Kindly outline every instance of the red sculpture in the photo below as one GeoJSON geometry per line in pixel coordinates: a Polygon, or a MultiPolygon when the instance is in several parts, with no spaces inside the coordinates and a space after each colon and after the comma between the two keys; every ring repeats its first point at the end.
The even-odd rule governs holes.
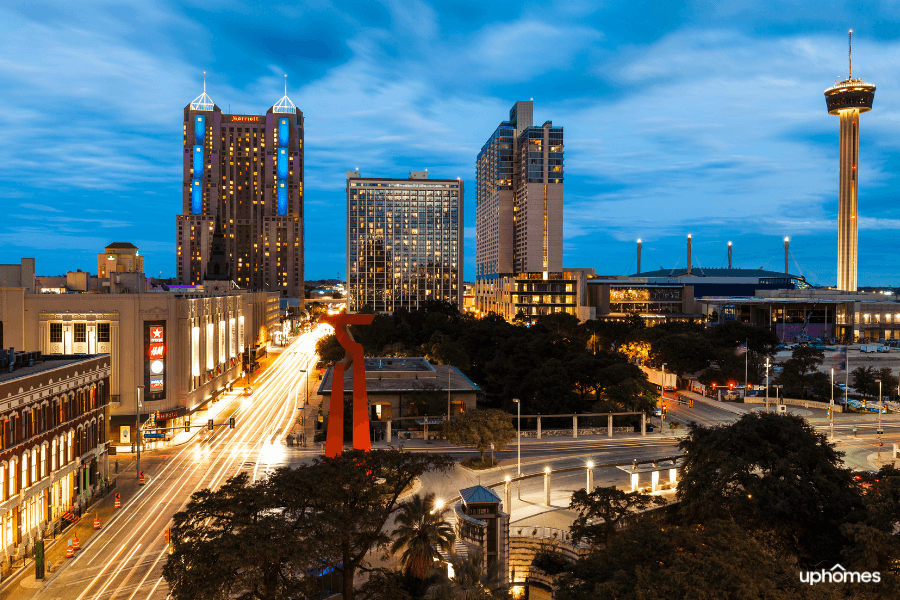
{"type": "Polygon", "coordinates": [[[345,357],[334,365],[325,456],[334,457],[342,453],[343,446],[344,374],[347,367],[352,364],[353,370],[353,449],[371,450],[371,445],[363,347],[354,340],[347,327],[349,325],[367,325],[372,323],[374,315],[351,314],[321,315],[320,321],[334,326],[336,337],[345,352],[345,357]]]}

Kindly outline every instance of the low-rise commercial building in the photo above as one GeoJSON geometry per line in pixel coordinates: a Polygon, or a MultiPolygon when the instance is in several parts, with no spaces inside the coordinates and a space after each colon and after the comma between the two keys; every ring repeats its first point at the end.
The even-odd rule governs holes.
{"type": "MultiPolygon", "coordinates": [[[[476,408],[476,398],[480,388],[455,367],[446,365],[432,365],[426,358],[414,357],[365,358],[366,386],[370,410],[370,421],[382,422],[423,415],[422,409],[432,405],[441,405],[431,416],[446,415],[448,400],[452,416],[476,408]]],[[[327,370],[317,391],[318,395],[326,399],[330,398],[332,388],[333,366],[327,370]]],[[[345,371],[344,391],[347,398],[352,397],[352,369],[345,371]]]]}
{"type": "Polygon", "coordinates": [[[736,321],[766,327],[775,333],[781,341],[790,342],[807,337],[826,339],[837,339],[843,342],[852,342],[900,339],[900,303],[880,294],[834,290],[800,290],[759,291],[756,296],[708,298],[697,300],[702,310],[712,322],[736,321]]]}
{"type": "Polygon", "coordinates": [[[180,425],[181,421],[242,376],[241,355],[247,347],[267,344],[279,323],[279,292],[220,291],[212,295],[203,289],[126,294],[30,294],[22,288],[1,288],[0,293],[0,329],[7,347],[39,351],[46,355],[68,355],[108,353],[111,360],[109,389],[110,401],[109,436],[119,441],[129,438],[134,425],[136,386],[144,385],[145,395],[141,420],[155,410],[168,415],[169,425],[180,425]]]}
{"type": "Polygon", "coordinates": [[[11,556],[22,555],[49,525],[60,520],[63,514],[89,499],[108,473],[106,411],[109,401],[111,358],[108,354],[75,356],[69,355],[44,356],[36,352],[4,352],[0,353],[0,499],[0,540],[5,553],[11,556]]]}

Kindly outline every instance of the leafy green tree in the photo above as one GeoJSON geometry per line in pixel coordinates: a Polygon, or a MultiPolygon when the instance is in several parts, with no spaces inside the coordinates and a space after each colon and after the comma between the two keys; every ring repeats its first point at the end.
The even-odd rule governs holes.
{"type": "Polygon", "coordinates": [[[623,518],[654,506],[661,506],[667,504],[663,497],[637,492],[626,492],[615,487],[599,487],[588,493],[584,487],[573,493],[570,503],[570,508],[577,511],[578,515],[570,527],[573,538],[576,542],[585,538],[592,546],[606,545],[614,535],[623,518]]]}
{"type": "Polygon", "coordinates": [[[571,412],[574,408],[575,403],[574,384],[567,370],[561,360],[553,358],[544,362],[537,368],[524,375],[524,388],[521,395],[528,411],[544,414],[549,414],[571,412]]]}
{"type": "Polygon", "coordinates": [[[651,343],[650,362],[655,368],[660,368],[662,364],[666,363],[666,370],[682,376],[700,371],[708,367],[714,353],[711,343],[699,334],[683,333],[679,334],[667,335],[656,340],[651,343]]]}
{"type": "Polygon", "coordinates": [[[848,523],[842,526],[842,532],[848,542],[843,551],[843,562],[848,568],[862,570],[876,570],[881,573],[883,589],[897,591],[900,587],[900,517],[900,471],[891,465],[885,465],[875,476],[870,488],[865,491],[864,500],[866,510],[864,522],[848,523]]]}
{"type": "MultiPolygon", "coordinates": [[[[732,352],[737,347],[746,342],[748,343],[748,351],[752,354],[771,356],[775,353],[779,340],[777,336],[767,328],[741,323],[737,321],[728,321],[709,328],[707,336],[714,346],[732,352]]],[[[743,356],[740,360],[743,364],[743,356]]]]}
{"type": "Polygon", "coordinates": [[[470,359],[461,345],[455,341],[448,335],[438,331],[433,334],[428,342],[422,348],[424,356],[433,363],[443,365],[452,365],[464,371],[470,370],[470,359]]]}
{"type": "Polygon", "coordinates": [[[454,578],[450,579],[445,577],[439,582],[429,588],[426,598],[437,600],[510,600],[509,590],[502,584],[502,565],[497,561],[492,567],[484,568],[484,556],[479,549],[464,558],[454,554],[450,561],[454,571],[454,578]]]}
{"type": "Polygon", "coordinates": [[[480,454],[483,463],[485,453],[493,444],[498,451],[502,451],[510,441],[516,437],[516,431],[512,424],[512,416],[504,411],[493,409],[469,411],[460,416],[454,421],[443,425],[443,431],[449,441],[454,444],[474,446],[480,454]]]}
{"type": "Polygon", "coordinates": [[[394,541],[391,547],[391,555],[402,551],[401,558],[406,574],[423,581],[433,569],[436,561],[440,559],[439,549],[447,553],[452,552],[455,538],[452,527],[445,521],[444,516],[448,509],[440,508],[436,505],[434,492],[423,497],[417,494],[400,506],[400,511],[396,518],[396,526],[392,534],[394,541]]]}
{"type": "Polygon", "coordinates": [[[860,521],[863,502],[848,469],[842,467],[843,454],[799,416],[757,413],[747,413],[729,425],[714,427],[691,424],[687,437],[679,444],[685,455],[677,494],[680,514],[685,523],[706,523],[713,519],[734,520],[739,526],[779,547],[805,564],[814,565],[839,559],[842,543],[840,528],[843,523],[860,521]]]}
{"type": "Polygon", "coordinates": [[[163,568],[163,575],[169,585],[171,597],[177,600],[213,600],[238,596],[249,599],[287,599],[302,593],[311,584],[304,575],[316,565],[315,555],[304,545],[296,543],[310,534],[305,512],[311,508],[313,500],[304,493],[286,495],[279,493],[284,476],[279,474],[271,480],[253,484],[246,473],[241,473],[229,480],[215,492],[205,489],[193,494],[186,510],[175,514],[171,536],[173,551],[163,568]]]}
{"type": "Polygon", "coordinates": [[[561,576],[555,598],[562,600],[590,600],[612,598],[619,600],[667,599],[766,600],[837,599],[838,595],[825,586],[801,586],[796,568],[782,560],[731,521],[713,520],[701,525],[661,526],[651,522],[639,523],[622,531],[612,538],[607,546],[596,547],[585,557],[576,562],[571,573],[561,576]]]}
{"type": "Polygon", "coordinates": [[[852,382],[851,386],[860,394],[870,397],[876,396],[878,392],[878,385],[875,380],[878,379],[877,371],[872,366],[862,366],[851,371],[852,382]]]}
{"type": "Polygon", "coordinates": [[[331,366],[345,357],[345,353],[344,349],[340,345],[334,334],[330,334],[319,339],[316,343],[316,352],[322,362],[327,366],[331,366]]]}
{"type": "Polygon", "coordinates": [[[355,574],[369,570],[367,558],[373,551],[387,549],[391,540],[383,528],[392,515],[397,513],[400,495],[415,479],[430,470],[448,470],[455,462],[446,455],[407,453],[396,450],[346,451],[336,458],[317,458],[294,469],[280,468],[266,480],[252,484],[244,473],[231,479],[217,491],[203,490],[194,494],[186,510],[175,514],[172,527],[173,551],[162,571],[174,600],[218,600],[229,597],[263,600],[306,597],[315,592],[315,574],[329,568],[342,576],[344,599],[355,600],[355,574]]]}
{"type": "Polygon", "coordinates": [[[368,579],[357,589],[357,600],[383,600],[389,598],[393,600],[413,600],[413,594],[409,590],[417,583],[399,571],[382,568],[373,570],[368,575],[368,579]]]}
{"type": "Polygon", "coordinates": [[[815,375],[819,374],[818,368],[824,360],[824,352],[818,349],[804,346],[799,346],[793,350],[792,357],[783,363],[783,370],[774,381],[784,386],[784,393],[785,397],[804,398],[809,398],[815,394],[817,386],[820,392],[825,392],[825,396],[830,396],[829,388],[822,389],[822,378],[815,375]]]}

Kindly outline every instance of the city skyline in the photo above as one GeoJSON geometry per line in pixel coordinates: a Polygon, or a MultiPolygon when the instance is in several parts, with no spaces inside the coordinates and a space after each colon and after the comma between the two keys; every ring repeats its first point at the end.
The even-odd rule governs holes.
{"type": "MultiPolygon", "coordinates": [[[[306,279],[345,277],[345,172],[357,168],[369,174],[425,170],[475,183],[474,159],[498,119],[516,99],[536,99],[535,124],[550,119],[568,127],[563,267],[596,267],[601,274],[634,273],[635,239],[643,239],[645,269],[684,267],[684,237],[693,233],[695,259],[704,267],[725,266],[728,240],[734,241],[734,266],[778,268],[783,236],[789,236],[798,271],[819,286],[836,284],[839,138],[834,120],[822,108],[822,91],[846,75],[846,30],[854,28],[854,73],[879,83],[878,107],[866,116],[860,139],[859,285],[897,285],[890,251],[900,240],[894,140],[900,99],[891,85],[900,70],[899,42],[891,33],[900,17],[831,5],[829,10],[794,7],[748,12],[734,4],[676,4],[640,21],[639,6],[595,10],[588,5],[527,5],[519,9],[469,4],[412,7],[360,5],[346,10],[267,7],[267,14],[241,6],[213,17],[199,8],[133,6],[127,15],[102,6],[89,13],[32,3],[0,8],[11,34],[4,41],[0,75],[7,91],[3,118],[9,141],[0,152],[6,222],[0,233],[0,263],[35,256],[39,275],[91,268],[98,247],[125,240],[140,247],[149,276],[176,277],[173,215],[179,213],[181,196],[178,151],[183,107],[202,91],[202,72],[208,71],[208,92],[228,114],[257,114],[282,94],[285,73],[290,96],[306,117],[306,279]],[[66,108],[54,112],[41,108],[49,97],[66,108]],[[44,40],[36,50],[28,39],[44,40]]],[[[475,280],[474,195],[470,195],[466,221],[465,281],[475,280]]]]}

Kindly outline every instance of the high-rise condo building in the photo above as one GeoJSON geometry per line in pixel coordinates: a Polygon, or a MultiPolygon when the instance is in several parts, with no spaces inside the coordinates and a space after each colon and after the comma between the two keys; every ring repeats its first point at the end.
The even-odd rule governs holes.
{"type": "Polygon", "coordinates": [[[416,309],[424,302],[434,300],[446,301],[462,307],[463,220],[464,184],[461,179],[428,179],[428,172],[411,172],[408,179],[362,178],[359,171],[348,171],[346,188],[348,224],[347,247],[348,309],[353,312],[367,306],[378,312],[391,312],[399,308],[416,309]]]}
{"type": "MultiPolygon", "coordinates": [[[[476,224],[477,236],[476,261],[476,308],[483,312],[494,311],[502,313],[508,312],[499,305],[504,285],[513,285],[513,279],[537,279],[549,282],[554,279],[562,279],[563,165],[563,127],[554,127],[550,120],[539,126],[533,126],[533,101],[519,101],[511,108],[509,120],[501,123],[483,147],[477,158],[476,224]]],[[[541,293],[541,308],[534,306],[530,314],[542,314],[552,312],[573,312],[566,301],[545,303],[541,293]]],[[[556,291],[551,284],[549,289],[540,291],[556,291]]]]}
{"type": "Polygon", "coordinates": [[[840,116],[839,191],[838,226],[837,290],[857,291],[858,206],[859,144],[859,123],[860,115],[871,110],[876,89],[875,85],[867,82],[860,78],[852,78],[852,60],[849,66],[847,79],[836,83],[824,92],[828,113],[840,116]]]}
{"type": "Polygon", "coordinates": [[[278,291],[287,296],[304,298],[304,122],[303,115],[286,94],[263,115],[225,115],[206,93],[204,84],[204,92],[184,109],[183,188],[183,211],[177,218],[177,275],[182,284],[200,284],[206,275],[217,217],[224,233],[225,255],[231,277],[238,287],[268,291],[278,291]]]}

